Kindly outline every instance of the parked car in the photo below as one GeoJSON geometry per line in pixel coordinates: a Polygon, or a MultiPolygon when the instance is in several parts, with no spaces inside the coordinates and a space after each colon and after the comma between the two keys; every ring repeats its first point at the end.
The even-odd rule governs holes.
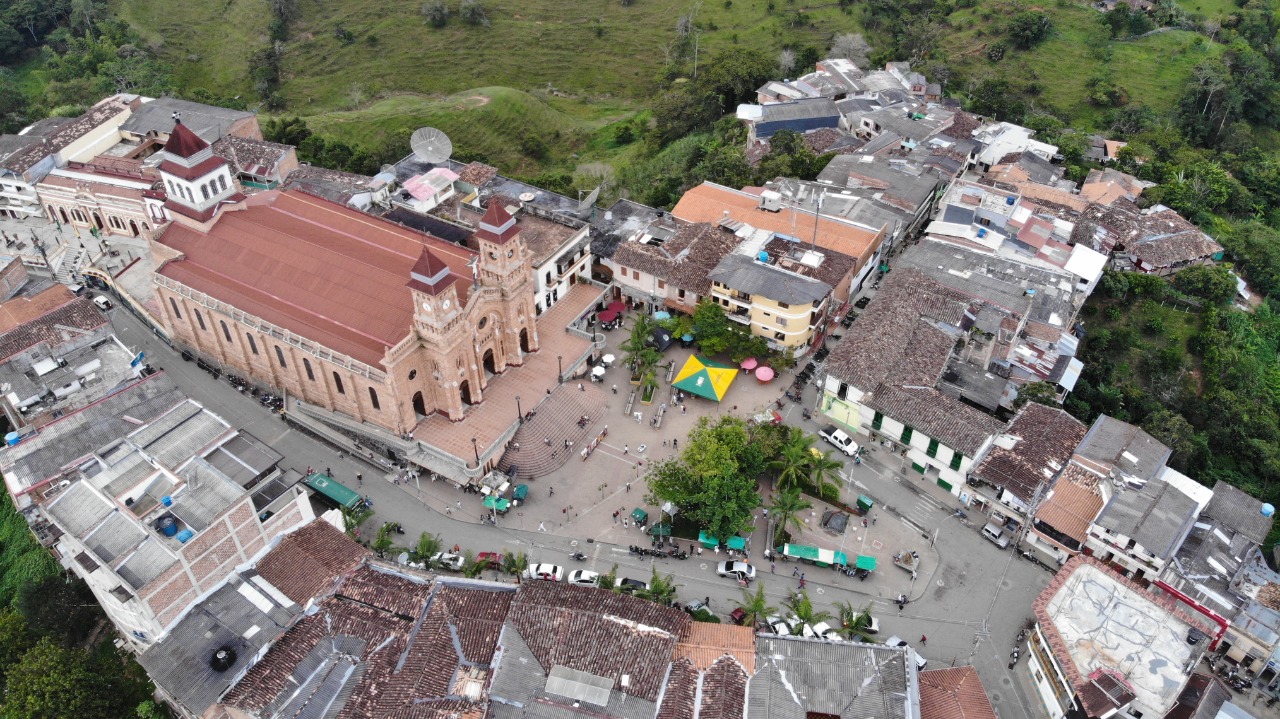
{"type": "Polygon", "coordinates": [[[824,621],[812,626],[812,630],[815,636],[824,640],[834,642],[843,641],[843,638],[837,629],[824,621]]]}
{"type": "Polygon", "coordinates": [[[775,615],[771,615],[765,619],[765,623],[774,634],[781,635],[791,635],[792,631],[792,625],[787,620],[775,615]]]}
{"type": "Polygon", "coordinates": [[[987,523],[982,530],[982,535],[1002,550],[1007,549],[1010,543],[1009,537],[1004,532],[1002,528],[992,523],[987,523]]]}
{"type": "Polygon", "coordinates": [[[693,614],[700,610],[708,609],[706,603],[698,599],[694,599],[684,603],[683,610],[692,615],[693,614]]]}
{"type": "Polygon", "coordinates": [[[545,563],[529,565],[522,574],[522,578],[531,580],[534,579],[558,582],[563,579],[564,571],[562,567],[553,564],[545,563]]]}
{"type": "Polygon", "coordinates": [[[618,583],[619,589],[626,593],[632,593],[636,591],[647,590],[649,587],[648,583],[640,580],[629,578],[622,578],[618,583]]]}
{"type": "Polygon", "coordinates": [[[435,554],[431,558],[431,563],[436,566],[453,571],[461,571],[465,563],[465,558],[459,554],[440,552],[435,554]]]}
{"type": "Polygon", "coordinates": [[[726,560],[718,563],[717,573],[723,577],[731,577],[737,580],[753,580],[755,577],[755,568],[747,563],[739,561],[726,560]]]}
{"type": "Polygon", "coordinates": [[[498,552],[482,552],[477,555],[477,561],[483,568],[500,568],[503,564],[504,558],[502,554],[498,552]]]}
{"type": "Polygon", "coordinates": [[[104,311],[109,310],[113,307],[113,305],[110,300],[103,296],[94,296],[92,301],[99,309],[104,311]]]}
{"type": "Polygon", "coordinates": [[[835,447],[844,454],[851,457],[857,454],[859,447],[852,437],[842,430],[833,425],[828,425],[819,432],[820,437],[835,447]]]}
{"type": "Polygon", "coordinates": [[[918,671],[925,668],[927,661],[922,657],[906,642],[895,635],[888,638],[885,642],[885,646],[902,647],[906,648],[910,657],[915,661],[918,671]]]}
{"type": "Polygon", "coordinates": [[[733,624],[738,625],[743,625],[747,616],[747,612],[742,607],[737,607],[729,615],[733,624]]]}
{"type": "Polygon", "coordinates": [[[570,571],[568,578],[568,583],[574,585],[592,587],[598,587],[600,575],[597,572],[581,569],[570,571]]]}
{"type": "Polygon", "coordinates": [[[869,624],[860,630],[862,633],[869,634],[877,634],[879,631],[879,627],[878,618],[871,616],[869,624]]]}

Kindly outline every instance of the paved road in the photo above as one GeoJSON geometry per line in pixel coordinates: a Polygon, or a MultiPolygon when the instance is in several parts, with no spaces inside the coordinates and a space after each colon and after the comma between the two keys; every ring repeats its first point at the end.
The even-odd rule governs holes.
{"type": "MultiPolygon", "coordinates": [[[[883,450],[859,466],[847,466],[846,473],[861,492],[872,495],[882,509],[892,507],[900,519],[881,515],[881,521],[900,521],[925,535],[937,530],[940,565],[932,575],[922,575],[911,596],[918,597],[900,615],[894,605],[850,589],[831,585],[836,575],[806,567],[810,595],[821,608],[846,600],[860,607],[870,602],[881,621],[881,638],[895,634],[914,644],[932,668],[969,664],[976,666],[1002,719],[1030,719],[1041,714],[1030,710],[1026,681],[1020,678],[1026,667],[1025,657],[1012,673],[1006,666],[1015,635],[1030,614],[1030,602],[1050,579],[1050,573],[982,540],[975,527],[964,527],[950,514],[956,500],[938,488],[901,476],[878,461],[883,450]],[[920,635],[928,636],[927,645],[918,646],[920,635]]],[[[710,598],[713,609],[725,615],[742,593],[733,581],[716,577],[714,564],[724,556],[709,554],[684,561],[643,559],[629,554],[625,546],[586,541],[504,525],[494,527],[460,519],[474,501],[449,516],[375,475],[379,470],[293,429],[250,397],[241,394],[180,358],[135,317],[119,308],[111,313],[118,337],[133,350],[145,350],[153,366],[162,367],[183,390],[234,425],[262,439],[284,455],[283,465],[301,472],[307,467],[331,467],[336,477],[353,486],[358,471],[367,478],[360,489],[373,500],[375,515],[367,527],[377,527],[382,521],[398,521],[406,528],[405,545],[423,531],[438,534],[448,545],[457,544],[473,550],[525,551],[531,562],[548,562],[606,572],[616,564],[619,575],[647,579],[656,563],[659,572],[674,575],[682,599],[710,598]],[[585,563],[576,563],[567,556],[573,550],[588,554],[585,563]]],[[[768,598],[778,606],[796,586],[783,563],[777,576],[761,575],[768,598]]],[[[795,404],[786,407],[786,421],[816,433],[817,425],[802,420],[795,404]]],[[[805,392],[812,406],[813,388],[805,392]]]]}

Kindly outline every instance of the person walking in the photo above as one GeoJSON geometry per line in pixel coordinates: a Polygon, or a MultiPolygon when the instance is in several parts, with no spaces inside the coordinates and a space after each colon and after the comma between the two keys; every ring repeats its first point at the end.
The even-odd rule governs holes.
{"type": "Polygon", "coordinates": [[[629,454],[629,446],[626,444],[624,444],[623,454],[625,455],[629,454]]]}
{"type": "Polygon", "coordinates": [[[673,439],[672,442],[672,448],[674,449],[678,449],[678,439],[673,439]]]}
{"type": "Polygon", "coordinates": [[[776,564],[772,562],[770,564],[770,568],[771,574],[775,572],[776,564]]]}
{"type": "Polygon", "coordinates": [[[799,567],[798,566],[793,568],[793,578],[798,577],[800,573],[799,571],[799,567]]]}
{"type": "Polygon", "coordinates": [[[549,487],[549,496],[554,496],[554,487],[549,487]]]}
{"type": "Polygon", "coordinates": [[[612,393],[615,395],[619,394],[618,393],[618,388],[616,384],[615,384],[613,385],[612,386],[612,393]]]}
{"type": "Polygon", "coordinates": [[[363,479],[362,474],[358,473],[356,476],[357,482],[358,482],[358,486],[362,487],[363,479]]]}
{"type": "Polygon", "coordinates": [[[920,639],[920,642],[922,646],[926,646],[927,644],[927,636],[923,635],[922,635],[920,639]]]}
{"type": "Polygon", "coordinates": [[[538,527],[538,531],[541,532],[546,532],[545,524],[544,522],[540,522],[538,527]]]}

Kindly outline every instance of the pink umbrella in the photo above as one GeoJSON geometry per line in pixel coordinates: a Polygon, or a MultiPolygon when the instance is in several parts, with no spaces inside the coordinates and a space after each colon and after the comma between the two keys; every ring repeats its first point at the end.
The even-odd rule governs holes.
{"type": "Polygon", "coordinates": [[[601,322],[611,322],[617,318],[617,312],[610,310],[608,311],[602,312],[597,316],[601,322]]]}
{"type": "Polygon", "coordinates": [[[606,309],[615,313],[619,312],[623,312],[625,309],[625,304],[620,301],[615,301],[607,305],[606,309]]]}
{"type": "Polygon", "coordinates": [[[773,369],[767,366],[762,366],[755,370],[755,375],[760,382],[767,382],[773,379],[775,375],[775,373],[773,369]]]}
{"type": "Polygon", "coordinates": [[[758,363],[757,358],[746,358],[740,365],[743,369],[747,370],[751,370],[757,367],[758,363]]]}

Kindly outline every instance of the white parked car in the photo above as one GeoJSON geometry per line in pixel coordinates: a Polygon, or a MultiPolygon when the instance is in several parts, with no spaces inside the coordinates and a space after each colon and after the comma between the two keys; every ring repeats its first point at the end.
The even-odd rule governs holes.
{"type": "Polygon", "coordinates": [[[717,570],[718,574],[723,577],[731,577],[737,580],[753,580],[755,577],[755,568],[745,562],[728,560],[719,563],[717,570]]]}
{"type": "Polygon", "coordinates": [[[431,557],[431,563],[436,566],[453,571],[461,571],[465,563],[465,558],[459,554],[439,552],[431,557]]]}
{"type": "Polygon", "coordinates": [[[812,626],[812,632],[817,637],[829,641],[843,641],[843,637],[839,633],[837,629],[833,627],[828,623],[824,621],[812,626]]]}
{"type": "Polygon", "coordinates": [[[906,642],[895,635],[888,638],[885,642],[886,646],[901,647],[906,648],[908,654],[916,664],[918,671],[924,670],[927,660],[922,657],[906,642]]]}
{"type": "Polygon", "coordinates": [[[598,587],[600,575],[597,572],[581,569],[570,571],[568,578],[568,583],[574,585],[590,587],[598,587]]]}
{"type": "Polygon", "coordinates": [[[792,631],[792,626],[787,620],[775,615],[766,617],[765,622],[774,634],[786,636],[791,635],[792,631]]]}
{"type": "Polygon", "coordinates": [[[562,580],[564,575],[563,569],[556,564],[533,564],[528,566],[521,576],[525,579],[534,579],[558,582],[562,580]]]}

